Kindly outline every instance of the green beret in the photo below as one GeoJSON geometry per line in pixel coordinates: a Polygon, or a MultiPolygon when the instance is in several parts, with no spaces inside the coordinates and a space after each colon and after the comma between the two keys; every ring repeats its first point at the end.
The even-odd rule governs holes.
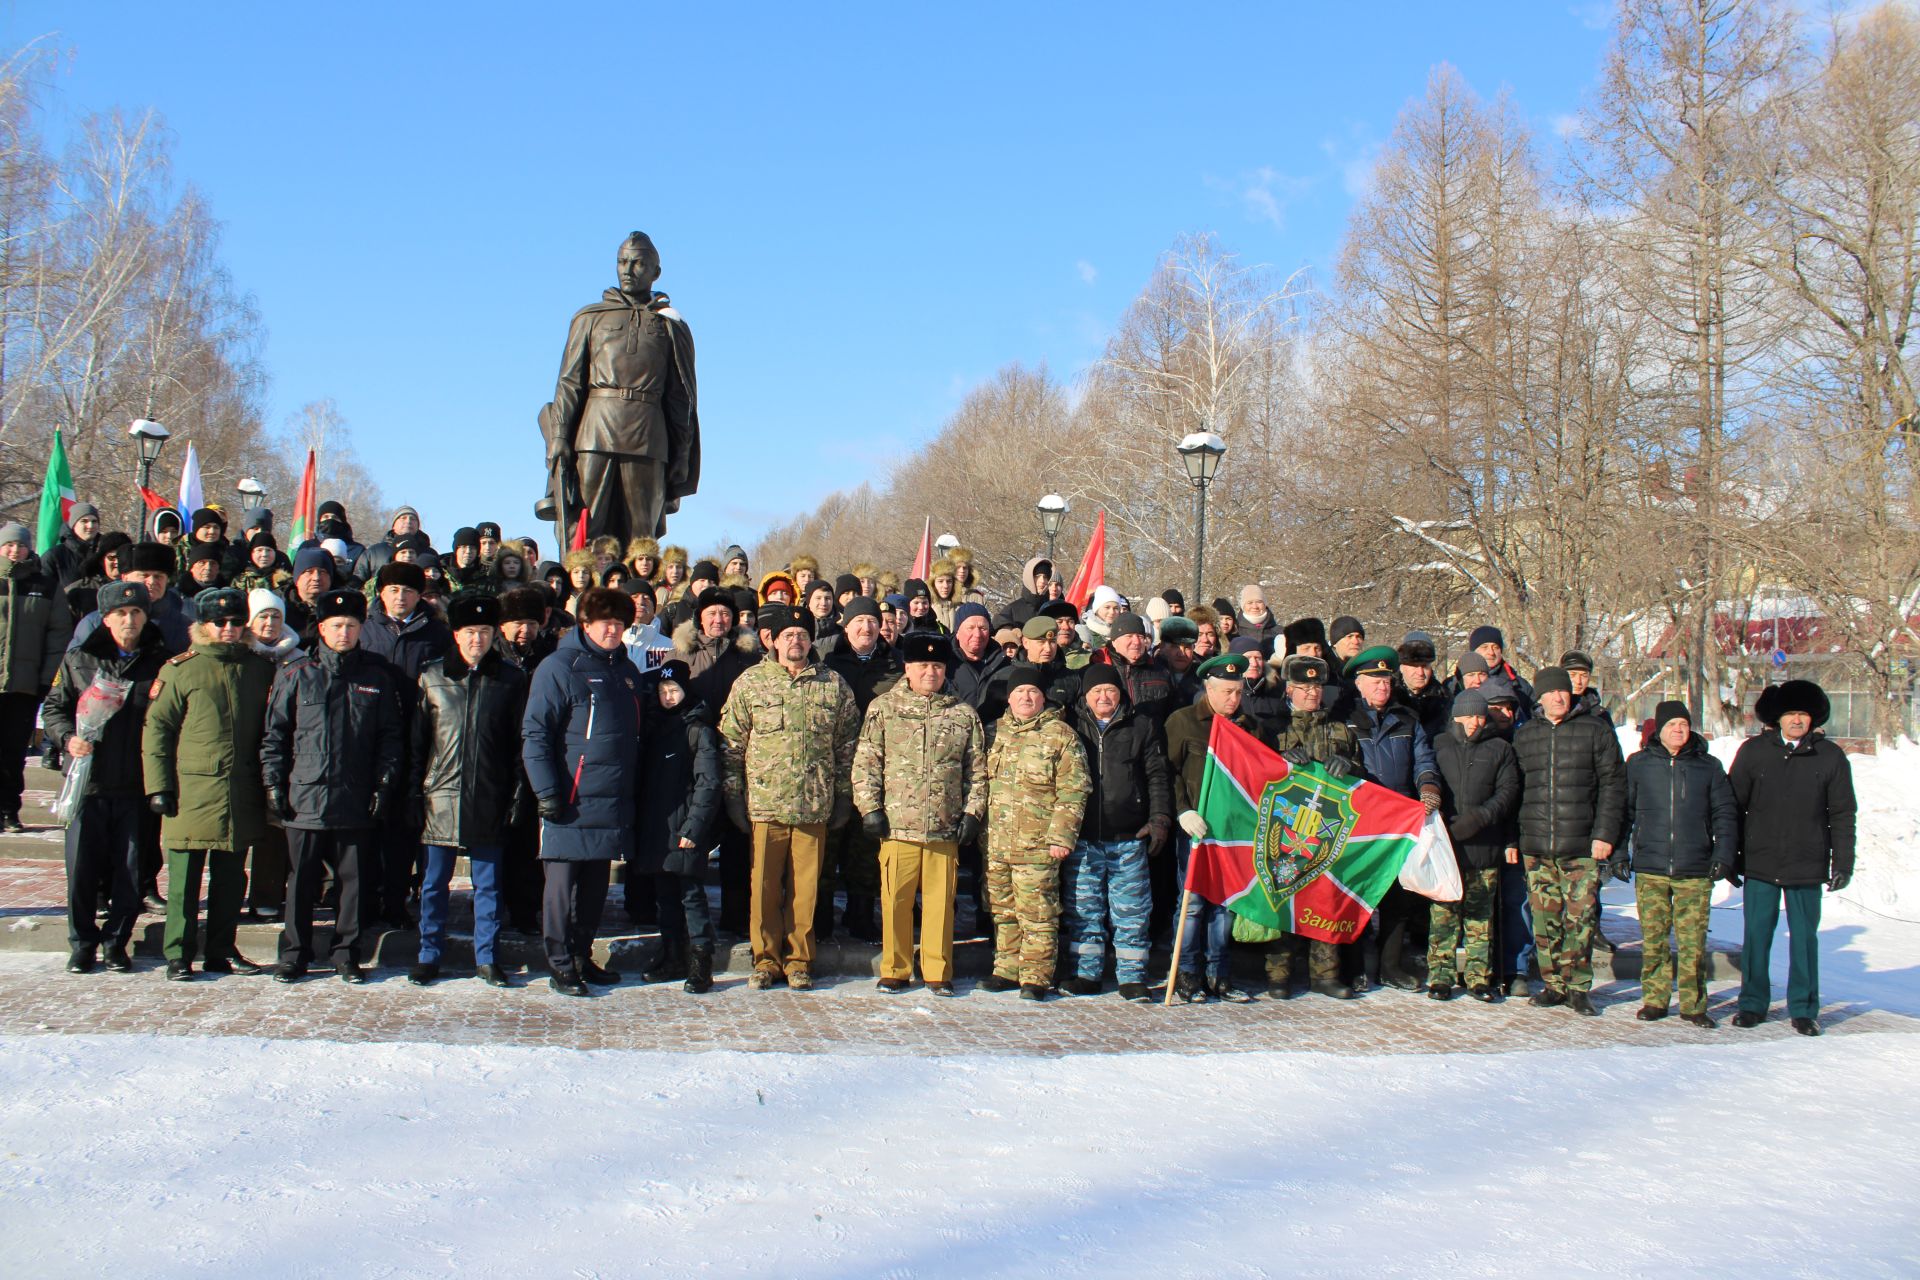
{"type": "Polygon", "coordinates": [[[1344,676],[1350,679],[1361,675],[1392,676],[1398,669],[1398,652],[1393,646],[1377,645],[1364,650],[1348,661],[1344,669],[1344,676]]]}
{"type": "Polygon", "coordinates": [[[1198,676],[1204,678],[1243,679],[1250,665],[1250,659],[1245,654],[1223,654],[1209,658],[1200,664],[1197,669],[1198,676]]]}

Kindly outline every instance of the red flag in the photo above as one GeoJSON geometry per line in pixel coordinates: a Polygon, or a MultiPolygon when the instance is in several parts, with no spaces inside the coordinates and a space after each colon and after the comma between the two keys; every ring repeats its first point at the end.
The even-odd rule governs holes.
{"type": "Polygon", "coordinates": [[[292,523],[292,541],[295,546],[306,540],[315,536],[316,526],[315,469],[315,451],[310,449],[296,499],[292,523]]]}
{"type": "Polygon", "coordinates": [[[580,514],[570,545],[569,550],[579,550],[586,549],[588,545],[588,514],[584,507],[580,514]]]}
{"type": "Polygon", "coordinates": [[[1098,515],[1094,532],[1075,576],[1065,595],[1067,601],[1084,613],[1095,589],[1104,583],[1104,563],[1106,546],[1105,513],[1102,509],[1098,515]]]}
{"type": "Polygon", "coordinates": [[[932,561],[932,552],[930,532],[930,517],[927,517],[923,532],[923,537],[909,577],[925,581],[929,577],[932,561]]]}
{"type": "Polygon", "coordinates": [[[141,497],[148,510],[157,511],[171,506],[170,500],[164,496],[144,486],[138,486],[141,497]]]}

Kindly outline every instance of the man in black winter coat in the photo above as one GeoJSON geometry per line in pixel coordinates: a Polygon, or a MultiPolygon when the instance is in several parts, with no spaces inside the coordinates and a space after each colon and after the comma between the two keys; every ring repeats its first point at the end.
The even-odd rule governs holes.
{"type": "Polygon", "coordinates": [[[1693,728],[1685,703],[1664,700],[1655,708],[1655,739],[1628,760],[1625,838],[1631,838],[1631,864],[1643,941],[1642,1006],[1636,1017],[1650,1022],[1667,1016],[1677,968],[1682,1020],[1709,1030],[1716,1025],[1706,1013],[1707,929],[1713,878],[1731,874],[1737,855],[1740,817],[1726,773],[1693,728]],[[1678,948],[1668,947],[1670,931],[1678,948]]]}
{"type": "Polygon", "coordinates": [[[496,597],[475,591],[450,600],[447,613],[455,644],[445,657],[426,662],[417,683],[417,703],[411,725],[407,822],[420,827],[425,846],[418,956],[409,981],[425,986],[438,978],[448,916],[450,883],[458,856],[468,857],[473,888],[474,950],[478,976],[492,987],[512,985],[494,959],[502,902],[502,853],[510,828],[532,811],[531,794],[520,763],[520,733],[528,689],[528,675],[498,651],[494,643],[501,611],[496,597]]]}
{"type": "Polygon", "coordinates": [[[1120,995],[1131,1002],[1147,1002],[1151,904],[1148,861],[1164,854],[1173,829],[1171,781],[1158,726],[1124,701],[1119,673],[1110,665],[1092,664],[1082,674],[1082,693],[1069,718],[1086,758],[1090,786],[1077,845],[1062,866],[1063,934],[1076,971],[1060,985],[1070,995],[1098,995],[1110,931],[1120,995]]]}
{"type": "Polygon", "coordinates": [[[1730,770],[1730,782],[1743,819],[1740,860],[1733,882],[1745,875],[1742,984],[1735,1026],[1752,1027],[1764,1020],[1771,999],[1770,958],[1781,902],[1785,898],[1790,933],[1788,1011],[1795,1032],[1819,1035],[1818,936],[1822,890],[1838,893],[1848,885],[1854,872],[1856,805],[1849,762],[1840,748],[1817,731],[1827,720],[1831,704],[1821,687],[1811,681],[1793,680],[1763,691],[1754,711],[1767,730],[1743,743],[1730,770]]]}
{"type": "Polygon", "coordinates": [[[1599,1016],[1591,1001],[1593,933],[1599,881],[1599,862],[1612,857],[1624,822],[1625,772],[1616,735],[1609,724],[1576,710],[1568,675],[1556,666],[1537,671],[1534,682],[1539,713],[1516,730],[1513,743],[1525,786],[1519,819],[1519,846],[1526,865],[1536,947],[1545,988],[1532,999],[1541,1008],[1565,1004],[1584,1016],[1599,1016]]]}
{"type": "Polygon", "coordinates": [[[399,692],[391,667],[359,647],[367,601],[359,591],[335,590],[323,597],[318,608],[319,650],[280,669],[271,691],[261,752],[267,805],[283,822],[291,849],[291,884],[276,981],[293,982],[304,976],[313,958],[313,918],[324,870],[331,871],[340,893],[330,955],[339,978],[352,985],[365,982],[357,948],[365,921],[363,893],[368,851],[379,828],[398,817],[404,758],[403,724],[399,692]]]}
{"type": "Polygon", "coordinates": [[[104,945],[109,970],[131,972],[128,945],[142,905],[140,882],[140,832],[147,811],[142,766],[142,734],[152,684],[171,652],[159,629],[147,620],[148,595],[142,585],[112,581],[101,588],[98,603],[104,622],[86,641],[67,652],[41,710],[44,730],[52,740],[62,745],[73,769],[82,758],[92,757],[85,795],[65,834],[71,973],[91,972],[98,949],[104,945]],[[129,683],[124,703],[94,740],[79,735],[78,704],[99,675],[129,683]],[[97,922],[96,909],[102,884],[108,889],[109,913],[103,929],[97,922]]]}
{"type": "Polygon", "coordinates": [[[1521,774],[1511,745],[1488,728],[1486,699],[1475,689],[1455,695],[1449,729],[1434,741],[1434,758],[1442,783],[1441,815],[1446,824],[1464,884],[1460,903],[1434,902],[1430,909],[1429,996],[1437,1000],[1449,999],[1456,972],[1456,954],[1463,941],[1467,959],[1461,976],[1471,996],[1484,1002],[1497,999],[1492,943],[1499,906],[1499,867],[1519,862],[1514,823],[1521,799],[1521,774]]]}
{"type": "MultiPolygon", "coordinates": [[[[375,579],[377,599],[369,608],[359,646],[369,654],[386,662],[392,669],[401,702],[404,744],[418,696],[418,677],[428,661],[446,656],[453,642],[448,626],[422,598],[428,584],[424,570],[416,564],[392,560],[380,569],[375,579]]],[[[406,903],[418,872],[422,849],[419,829],[406,814],[395,814],[380,828],[369,883],[362,888],[369,895],[369,919],[379,919],[396,929],[412,927],[406,903]]]]}

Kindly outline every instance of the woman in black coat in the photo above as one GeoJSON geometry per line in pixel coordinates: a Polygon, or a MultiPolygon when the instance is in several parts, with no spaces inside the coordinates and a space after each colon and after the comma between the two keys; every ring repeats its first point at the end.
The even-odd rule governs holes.
{"type": "Polygon", "coordinates": [[[690,668],[677,657],[660,667],[654,693],[661,714],[649,717],[641,746],[641,783],[633,869],[655,879],[662,944],[658,957],[644,976],[647,981],[669,981],[683,976],[688,993],[699,994],[711,990],[715,933],[709,913],[704,870],[724,801],[721,739],[706,705],[687,696],[690,668]]]}
{"type": "Polygon", "coordinates": [[[1442,780],[1442,814],[1459,863],[1464,889],[1460,903],[1432,903],[1429,951],[1429,996],[1440,1001],[1451,997],[1457,950],[1464,933],[1466,956],[1464,979],[1470,994],[1484,1002],[1496,999],[1492,938],[1499,901],[1500,865],[1518,861],[1515,821],[1521,798],[1521,776],[1511,744],[1487,725],[1487,702],[1479,690],[1464,690],[1454,697],[1449,728],[1434,744],[1435,761],[1442,780]]]}

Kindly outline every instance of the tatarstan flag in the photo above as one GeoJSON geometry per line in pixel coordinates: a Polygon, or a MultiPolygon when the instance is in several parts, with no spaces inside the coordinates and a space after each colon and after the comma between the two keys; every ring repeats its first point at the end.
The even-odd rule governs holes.
{"type": "Polygon", "coordinates": [[[1261,925],[1331,942],[1354,941],[1420,841],[1427,817],[1424,805],[1371,782],[1332,778],[1316,767],[1296,768],[1224,717],[1214,716],[1198,808],[1210,834],[1192,849],[1186,888],[1261,925]]]}

